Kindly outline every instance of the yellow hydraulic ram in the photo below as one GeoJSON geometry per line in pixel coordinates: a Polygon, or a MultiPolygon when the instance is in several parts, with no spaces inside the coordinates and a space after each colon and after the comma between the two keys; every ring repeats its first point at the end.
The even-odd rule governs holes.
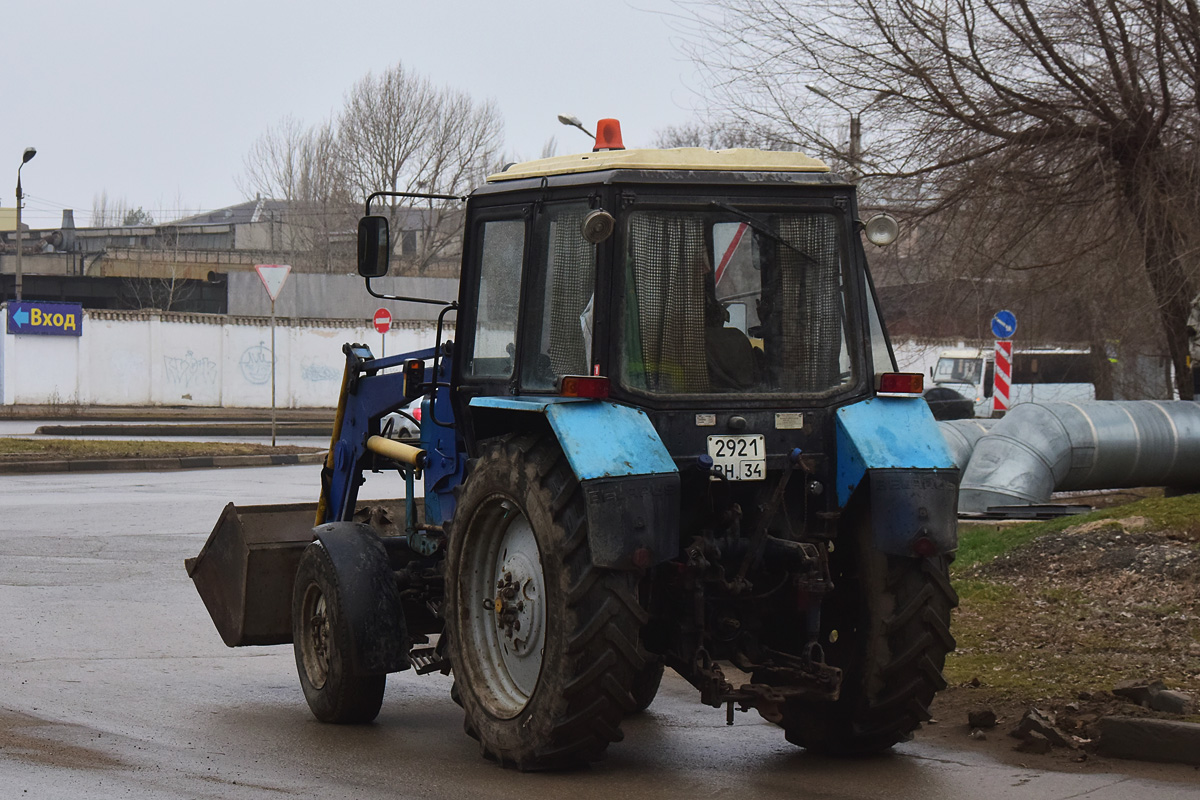
{"type": "Polygon", "coordinates": [[[367,439],[366,446],[368,450],[395,461],[412,465],[422,470],[427,463],[426,451],[417,447],[380,436],[372,436],[367,439]]]}

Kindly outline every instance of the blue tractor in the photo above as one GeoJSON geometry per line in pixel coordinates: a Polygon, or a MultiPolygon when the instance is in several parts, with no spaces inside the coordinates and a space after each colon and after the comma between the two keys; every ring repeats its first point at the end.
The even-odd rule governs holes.
{"type": "MultiPolygon", "coordinates": [[[[889,216],[860,222],[854,186],[803,154],[749,150],[622,150],[615,121],[601,121],[596,151],[512,165],[466,197],[460,297],[445,304],[433,349],[383,358],[350,344],[332,445],[315,506],[227,508],[202,552],[186,564],[227,645],[293,643],[303,693],[317,718],[333,723],[368,723],[379,711],[388,672],[454,672],[453,699],[464,709],[466,729],[489,758],[522,769],[562,769],[596,760],[621,734],[622,719],[650,705],[667,666],[698,690],[702,703],[733,713],[754,709],[800,747],[836,754],[871,753],[904,740],[927,716],[952,639],[948,623],[956,599],[946,572],[956,546],[957,473],[922,394],[922,376],[897,372],[868,271],[862,237],[884,244],[896,236],[889,216]],[[367,474],[396,471],[405,496],[390,504],[358,503],[357,493],[367,474]],[[420,440],[390,439],[382,419],[421,398],[420,440]]],[[[385,216],[372,214],[372,196],[359,229],[359,271],[368,280],[386,274],[393,246],[385,216]]]]}

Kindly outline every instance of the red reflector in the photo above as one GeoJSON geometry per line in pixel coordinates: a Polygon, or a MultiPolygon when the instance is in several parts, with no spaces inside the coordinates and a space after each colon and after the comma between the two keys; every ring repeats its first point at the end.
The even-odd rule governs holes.
{"type": "Polygon", "coordinates": [[[619,120],[610,118],[598,120],[596,132],[594,151],[611,150],[624,150],[619,120]]]}
{"type": "Polygon", "coordinates": [[[605,399],[609,397],[610,383],[608,377],[598,376],[565,376],[561,379],[559,395],[566,397],[573,397],[595,399],[605,399]]]}
{"type": "Polygon", "coordinates": [[[933,540],[926,536],[921,536],[914,541],[912,545],[914,553],[918,556],[926,558],[931,557],[937,554],[937,545],[933,540]]]}
{"type": "Polygon", "coordinates": [[[923,373],[883,373],[878,376],[878,394],[913,394],[918,395],[923,392],[923,373]]]}
{"type": "Polygon", "coordinates": [[[412,415],[419,423],[422,418],[422,410],[420,405],[413,407],[412,415]]]}

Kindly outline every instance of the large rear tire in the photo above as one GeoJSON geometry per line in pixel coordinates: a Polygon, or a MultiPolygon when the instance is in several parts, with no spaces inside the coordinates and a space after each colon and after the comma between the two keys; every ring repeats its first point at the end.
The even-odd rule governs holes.
{"type": "Polygon", "coordinates": [[[644,615],[636,599],[636,574],[593,567],[589,550],[583,493],[556,440],[549,435],[509,436],[488,447],[471,468],[458,501],[450,532],[446,566],[446,621],[458,697],[465,711],[467,732],[479,740],[484,755],[525,770],[569,768],[599,759],[610,742],[621,740],[620,722],[635,706],[630,687],[644,664],[637,642],[644,615]]]}
{"type": "Polygon", "coordinates": [[[631,713],[639,713],[646,710],[653,702],[658,692],[664,675],[665,669],[662,659],[657,657],[651,657],[644,668],[637,673],[631,688],[631,692],[635,705],[631,713]]]}
{"type": "Polygon", "coordinates": [[[949,581],[947,557],[915,558],[884,555],[872,546],[867,513],[862,513],[857,524],[840,540],[831,560],[835,590],[822,605],[822,640],[828,663],[844,670],[840,698],[834,702],[792,701],[784,706],[782,724],[788,741],[811,750],[832,755],[855,755],[879,752],[908,739],[920,723],[930,718],[929,706],[936,692],[946,687],[942,672],[946,656],[956,646],[950,631],[950,613],[958,599],[949,581]]]}
{"type": "Polygon", "coordinates": [[[350,659],[351,638],[350,623],[345,614],[342,593],[333,562],[321,542],[314,542],[305,549],[301,557],[293,587],[292,609],[293,647],[302,689],[311,711],[318,720],[329,723],[368,723],[375,719],[381,707],[387,675],[355,675],[350,659]]]}

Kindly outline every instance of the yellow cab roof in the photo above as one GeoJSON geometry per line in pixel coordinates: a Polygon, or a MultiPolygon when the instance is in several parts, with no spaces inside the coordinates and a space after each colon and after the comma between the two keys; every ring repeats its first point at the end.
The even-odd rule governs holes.
{"type": "Polygon", "coordinates": [[[514,164],[503,171],[489,176],[486,180],[491,183],[500,181],[617,169],[642,170],[696,170],[752,172],[793,172],[826,173],[831,170],[823,162],[797,152],[771,151],[743,148],[716,150],[694,147],[686,148],[609,150],[553,157],[514,164]]]}

